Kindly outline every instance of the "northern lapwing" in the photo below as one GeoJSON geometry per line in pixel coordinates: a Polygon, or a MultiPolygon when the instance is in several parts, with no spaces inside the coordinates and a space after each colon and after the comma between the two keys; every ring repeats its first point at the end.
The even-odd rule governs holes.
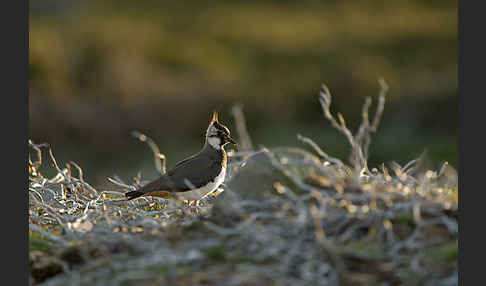
{"type": "Polygon", "coordinates": [[[167,198],[179,197],[190,200],[198,200],[205,195],[214,191],[224,182],[227,164],[227,156],[224,147],[227,143],[237,144],[231,137],[229,129],[218,121],[218,113],[214,112],[208,128],[205,135],[205,143],[202,149],[197,153],[179,162],[171,169],[154,181],[150,182],[136,190],[125,193],[125,197],[129,200],[144,196],[151,196],[167,198]]]}

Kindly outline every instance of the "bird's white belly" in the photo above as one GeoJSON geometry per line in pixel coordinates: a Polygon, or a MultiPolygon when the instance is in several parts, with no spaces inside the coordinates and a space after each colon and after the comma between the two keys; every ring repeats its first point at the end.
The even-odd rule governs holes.
{"type": "Polygon", "coordinates": [[[224,181],[225,178],[226,168],[223,168],[218,176],[214,178],[214,180],[210,182],[206,185],[202,187],[189,191],[177,193],[177,194],[181,199],[186,200],[198,200],[217,189],[224,181]]]}

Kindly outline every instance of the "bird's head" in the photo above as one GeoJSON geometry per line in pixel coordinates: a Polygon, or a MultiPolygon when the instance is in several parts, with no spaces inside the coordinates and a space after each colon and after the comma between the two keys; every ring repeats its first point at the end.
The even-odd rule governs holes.
{"type": "Polygon", "coordinates": [[[220,149],[228,143],[236,144],[236,141],[231,138],[229,129],[218,121],[218,113],[215,111],[209,124],[209,126],[206,132],[206,142],[216,149],[220,149]]]}

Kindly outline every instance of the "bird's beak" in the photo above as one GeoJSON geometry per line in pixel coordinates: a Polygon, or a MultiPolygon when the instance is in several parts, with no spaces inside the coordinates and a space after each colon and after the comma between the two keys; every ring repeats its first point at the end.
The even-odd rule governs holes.
{"type": "Polygon", "coordinates": [[[226,140],[231,143],[235,145],[237,145],[237,142],[235,140],[228,136],[226,136],[226,140]]]}

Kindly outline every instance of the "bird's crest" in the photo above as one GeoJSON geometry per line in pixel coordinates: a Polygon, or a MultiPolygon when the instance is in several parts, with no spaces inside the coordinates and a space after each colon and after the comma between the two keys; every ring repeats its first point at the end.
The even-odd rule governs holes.
{"type": "Polygon", "coordinates": [[[212,116],[211,123],[216,122],[218,122],[218,112],[216,111],[214,111],[212,116]]]}

